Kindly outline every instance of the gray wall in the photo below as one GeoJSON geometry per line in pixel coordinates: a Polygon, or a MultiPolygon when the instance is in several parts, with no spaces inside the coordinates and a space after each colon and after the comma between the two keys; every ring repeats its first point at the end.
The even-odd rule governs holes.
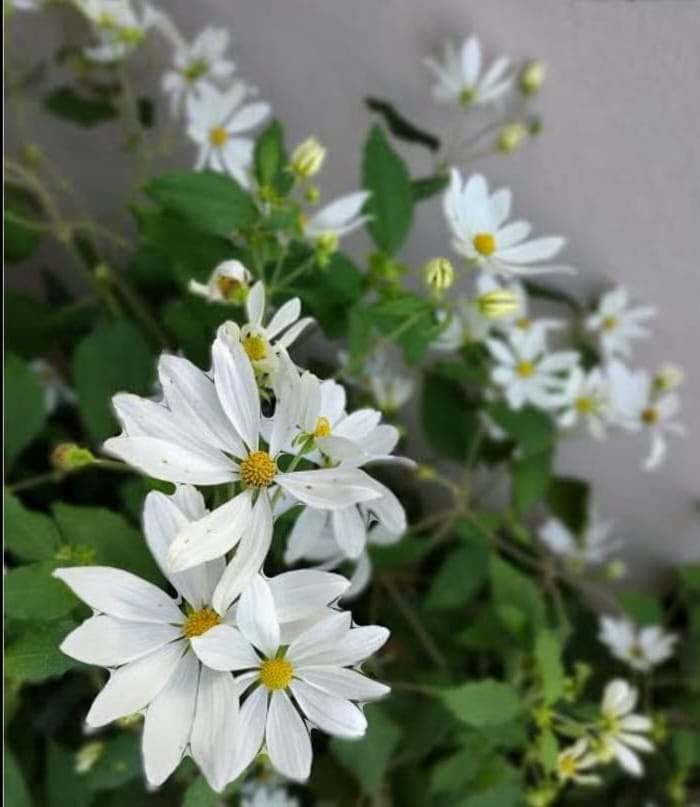
{"type": "MultiPolygon", "coordinates": [[[[568,261],[580,270],[568,286],[580,292],[592,291],[609,278],[629,285],[639,299],[660,309],[653,340],[639,346],[637,361],[652,367],[671,358],[687,368],[683,416],[690,437],[674,441],[665,467],[651,475],[639,468],[644,448],[635,437],[621,437],[601,446],[586,440],[564,446],[560,468],[594,479],[602,512],[617,517],[638,569],[643,572],[669,562],[700,557],[697,503],[700,480],[700,324],[700,267],[697,262],[700,225],[700,3],[695,0],[435,0],[176,0],[166,4],[185,31],[194,32],[207,23],[229,27],[235,39],[235,58],[243,75],[256,84],[288,128],[291,143],[313,132],[331,148],[323,185],[328,196],[357,187],[358,155],[369,119],[361,100],[368,93],[393,99],[407,116],[436,130],[444,124],[444,113],[431,102],[422,57],[438,50],[445,36],[478,32],[491,53],[541,57],[549,66],[548,82],[537,104],[545,123],[544,135],[532,146],[506,159],[490,159],[479,166],[492,181],[513,187],[516,212],[533,221],[538,231],[566,234],[569,238],[568,261]]],[[[41,122],[36,134],[65,164],[104,215],[113,210],[124,186],[116,130],[97,143],[62,124],[41,122]]],[[[438,204],[423,210],[405,257],[416,262],[449,250],[438,204]]],[[[30,17],[16,21],[14,39],[36,50],[52,37],[44,21],[30,17]]],[[[411,156],[417,169],[429,167],[420,153],[411,156]]],[[[353,241],[360,255],[367,246],[362,237],[353,241]]],[[[179,159],[190,158],[186,147],[179,159]]]]}

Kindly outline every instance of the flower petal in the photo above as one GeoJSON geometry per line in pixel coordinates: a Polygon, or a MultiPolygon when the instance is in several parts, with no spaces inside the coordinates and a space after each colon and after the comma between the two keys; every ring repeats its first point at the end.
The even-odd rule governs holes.
{"type": "Polygon", "coordinates": [[[261,687],[257,687],[246,699],[241,707],[239,717],[239,727],[232,757],[232,768],[230,774],[231,779],[237,778],[250,764],[255,758],[259,752],[264,739],[267,714],[268,691],[261,687]]]}
{"type": "Polygon", "coordinates": [[[289,622],[305,618],[339,598],[348,589],[349,581],[337,574],[310,569],[301,569],[280,574],[267,581],[274,600],[278,622],[289,622]]]}
{"type": "Polygon", "coordinates": [[[274,767],[285,776],[298,781],[304,781],[309,778],[312,758],[312,751],[309,733],[302,719],[286,694],[282,691],[276,691],[271,696],[265,735],[268,754],[274,767]]]}
{"type": "Polygon", "coordinates": [[[352,504],[376,499],[381,496],[370,478],[361,470],[349,468],[332,468],[277,474],[276,481],[284,490],[300,501],[310,506],[328,510],[343,509],[352,504]]]}
{"type": "Polygon", "coordinates": [[[220,671],[242,670],[260,667],[260,660],[248,641],[244,638],[240,631],[228,625],[221,624],[212,628],[199,636],[193,637],[190,641],[193,650],[202,663],[213,670],[220,671]]]}
{"type": "Polygon", "coordinates": [[[60,647],[61,651],[72,658],[85,663],[107,667],[116,667],[133,661],[154,651],[181,636],[182,632],[179,626],[163,623],[131,622],[105,615],[90,617],[65,638],[60,647]]]}
{"type": "Polygon", "coordinates": [[[319,728],[330,735],[351,739],[362,737],[367,729],[367,722],[361,710],[348,700],[330,695],[300,680],[295,680],[291,683],[290,688],[301,709],[309,720],[319,728]]]}
{"type": "Polygon", "coordinates": [[[339,546],[346,556],[352,559],[357,558],[362,552],[365,546],[367,537],[367,530],[365,521],[356,505],[348,508],[333,511],[331,515],[334,536],[339,546]]]}
{"type": "Polygon", "coordinates": [[[212,353],[216,390],[221,404],[229,419],[245,444],[251,451],[257,448],[260,423],[260,398],[252,366],[243,348],[238,340],[224,339],[225,324],[220,330],[212,348],[212,353]]]}
{"type": "Polygon", "coordinates": [[[239,628],[247,640],[269,657],[275,656],[279,647],[279,625],[272,593],[267,582],[262,576],[257,575],[244,591],[240,599],[237,612],[237,620],[239,628]]]}
{"type": "Polygon", "coordinates": [[[333,696],[359,702],[364,702],[380,698],[389,693],[390,688],[354,670],[339,667],[319,665],[304,666],[298,672],[298,677],[307,683],[333,696]]]}

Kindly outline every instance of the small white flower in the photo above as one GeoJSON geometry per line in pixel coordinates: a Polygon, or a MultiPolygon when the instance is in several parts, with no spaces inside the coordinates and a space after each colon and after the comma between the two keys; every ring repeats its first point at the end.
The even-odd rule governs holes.
{"type": "Polygon", "coordinates": [[[173,68],[165,73],[162,83],[164,91],[170,95],[172,113],[176,114],[181,110],[184,99],[192,95],[196,96],[203,86],[215,84],[219,80],[227,78],[235,71],[235,64],[224,57],[230,41],[228,30],[208,27],[199,33],[191,43],[183,43],[175,49],[173,56],[173,68]]]}
{"type": "Polygon", "coordinates": [[[647,306],[634,308],[629,308],[629,295],[627,290],[619,286],[602,295],[595,311],[585,319],[585,328],[596,335],[604,355],[608,359],[630,356],[632,341],[649,336],[649,331],[644,327],[644,323],[656,315],[655,309],[647,306]]]}
{"type": "Polygon", "coordinates": [[[433,96],[437,101],[460,105],[464,107],[493,101],[508,91],[512,85],[513,77],[508,59],[502,57],[495,60],[489,68],[482,73],[482,58],[480,42],[474,35],[465,40],[458,51],[452,43],[446,43],[442,63],[432,59],[425,60],[426,65],[437,79],[433,89],[433,96]]]}
{"type": "Polygon", "coordinates": [[[396,365],[390,362],[388,354],[382,351],[378,351],[366,362],[363,375],[367,380],[369,388],[376,403],[383,412],[391,414],[401,408],[412,396],[415,389],[415,382],[413,378],[400,370],[396,365]]]}
{"type": "Polygon", "coordinates": [[[622,542],[613,538],[613,522],[603,518],[593,509],[589,515],[581,535],[576,537],[561,521],[553,517],[546,520],[539,530],[538,534],[540,539],[552,553],[564,559],[576,570],[581,570],[590,565],[600,565],[607,561],[613,552],[620,548],[622,542]]]}
{"type": "Polygon", "coordinates": [[[359,215],[370,194],[365,191],[359,191],[339,198],[321,208],[304,221],[303,228],[305,235],[314,242],[325,244],[331,253],[336,248],[339,238],[355,230],[364,224],[370,217],[359,215]]]}
{"type": "Polygon", "coordinates": [[[581,738],[571,746],[562,750],[557,757],[557,776],[562,783],[572,782],[584,785],[596,785],[600,783],[600,776],[586,772],[599,764],[599,760],[591,750],[589,742],[586,738],[581,738]]]}
{"type": "Polygon", "coordinates": [[[235,260],[227,260],[218,265],[210,276],[208,282],[204,284],[194,280],[189,281],[188,290],[195,295],[203,297],[210,301],[217,302],[230,302],[241,303],[246,299],[251,275],[243,264],[235,260]]]}
{"type": "Polygon", "coordinates": [[[464,185],[460,171],[452,168],[450,184],[443,201],[444,212],[453,237],[452,243],[455,250],[487,271],[504,276],[517,275],[533,275],[556,271],[573,271],[566,267],[540,265],[545,261],[557,255],[565,244],[564,238],[552,236],[526,241],[531,229],[531,225],[524,221],[507,222],[511,205],[511,191],[503,188],[490,195],[486,180],[479,174],[471,176],[464,185]]]}
{"type": "Polygon", "coordinates": [[[41,385],[44,391],[46,412],[53,413],[60,404],[75,405],[76,397],[74,392],[57,371],[52,364],[41,358],[30,361],[29,368],[41,385]]]}
{"type": "Polygon", "coordinates": [[[563,410],[558,417],[558,424],[563,429],[575,429],[581,422],[585,423],[591,435],[597,439],[605,438],[606,429],[610,419],[610,408],[607,378],[601,369],[596,367],[587,372],[582,367],[573,367],[564,386],[563,393],[566,400],[563,410]]]}
{"type": "Polygon", "coordinates": [[[141,17],[136,14],[130,0],[74,0],[75,6],[90,21],[98,39],[98,44],[84,49],[85,56],[93,61],[108,63],[123,60],[143,40],[153,20],[146,6],[141,17]]]}
{"type": "Polygon", "coordinates": [[[663,663],[671,657],[678,639],[678,635],[664,631],[660,626],[638,626],[628,619],[603,616],[600,620],[599,640],[607,646],[614,657],[628,664],[632,669],[643,672],[648,672],[654,667],[663,663]]]}
{"type": "Polygon", "coordinates": [[[528,403],[546,410],[554,409],[562,405],[565,379],[562,375],[578,364],[579,358],[577,351],[562,351],[547,353],[546,345],[540,331],[526,332],[521,338],[512,338],[507,342],[496,339],[488,339],[486,343],[495,361],[491,374],[492,381],[500,387],[510,407],[518,410],[528,403]]]}
{"type": "Polygon", "coordinates": [[[648,737],[652,729],[652,722],[648,717],[632,713],[638,700],[638,692],[625,680],[615,679],[605,687],[602,704],[602,712],[601,747],[596,752],[601,761],[609,761],[614,758],[626,772],[634,776],[642,776],[643,768],[637,752],[653,752],[653,745],[648,737]]]}
{"type": "Polygon", "coordinates": [[[435,350],[443,352],[454,352],[469,344],[485,341],[492,329],[494,323],[480,311],[477,301],[461,297],[451,311],[441,310],[436,312],[437,323],[446,323],[442,329],[431,343],[430,347],[435,350]]]}
{"type": "Polygon", "coordinates": [[[685,428],[675,420],[676,416],[680,409],[680,398],[676,392],[663,393],[658,390],[651,375],[643,369],[633,371],[620,362],[614,362],[609,366],[607,375],[609,385],[612,416],[617,424],[630,431],[646,431],[651,437],[651,449],[643,465],[645,470],[652,470],[659,466],[666,454],[666,434],[681,436],[685,434],[685,428]]]}
{"type": "Polygon", "coordinates": [[[187,134],[200,147],[195,167],[197,171],[206,168],[229,174],[244,187],[250,187],[250,169],[252,162],[254,143],[253,139],[241,135],[258,126],[270,113],[269,105],[262,102],[244,103],[249,90],[242,82],[236,82],[224,93],[209,85],[202,85],[198,93],[187,98],[186,107],[188,123],[187,134]]]}
{"type": "Polygon", "coordinates": [[[353,627],[350,613],[329,611],[327,616],[290,640],[280,628],[278,611],[268,583],[259,575],[241,596],[236,615],[237,628],[220,625],[214,637],[211,632],[195,639],[196,651],[213,669],[236,671],[238,689],[245,698],[241,708],[240,726],[234,751],[231,779],[246,769],[263,747],[274,768],[289,778],[304,782],[310,774],[312,751],[309,730],[315,727],[335,737],[360,738],[366,732],[367,721],[358,705],[381,697],[389,691],[387,687],[364,676],[356,667],[386,642],[390,632],[379,626],[353,627]]]}

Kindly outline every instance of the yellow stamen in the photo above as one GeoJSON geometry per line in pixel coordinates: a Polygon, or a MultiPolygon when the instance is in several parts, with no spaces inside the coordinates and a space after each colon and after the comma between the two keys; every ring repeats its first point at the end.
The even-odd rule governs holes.
{"type": "Polygon", "coordinates": [[[267,348],[265,339],[259,335],[251,335],[246,337],[242,340],[242,344],[245,351],[251,361],[260,361],[266,358],[267,354],[267,348]]]}
{"type": "Polygon", "coordinates": [[[267,487],[271,485],[278,471],[278,466],[274,459],[265,451],[256,451],[249,454],[240,466],[241,479],[246,487],[267,487]]]}
{"type": "Polygon", "coordinates": [[[535,366],[532,362],[528,361],[522,361],[517,364],[516,371],[519,376],[523,378],[527,378],[533,375],[535,371],[535,366]]]}
{"type": "Polygon", "coordinates": [[[496,250],[496,239],[489,233],[477,233],[472,240],[472,244],[474,244],[474,249],[481,255],[483,255],[488,258],[488,256],[493,254],[496,250]]]}
{"type": "Polygon", "coordinates": [[[206,607],[193,612],[188,616],[184,623],[183,628],[184,635],[189,638],[200,636],[221,623],[221,618],[217,612],[210,608],[206,607]]]}
{"type": "Polygon", "coordinates": [[[229,138],[229,135],[225,128],[221,126],[217,126],[211,130],[209,135],[211,144],[216,147],[221,147],[226,144],[229,138]]]}
{"type": "Polygon", "coordinates": [[[286,688],[292,680],[293,674],[293,665],[287,660],[283,658],[273,658],[263,662],[260,669],[260,679],[263,685],[271,690],[281,690],[286,688]]]}
{"type": "Polygon", "coordinates": [[[582,414],[590,414],[594,412],[596,408],[596,404],[593,398],[589,396],[580,396],[576,401],[575,406],[578,412],[582,414]]]}
{"type": "Polygon", "coordinates": [[[515,322],[515,326],[523,330],[528,330],[532,325],[532,320],[527,317],[520,317],[515,322]]]}
{"type": "Polygon", "coordinates": [[[603,319],[602,326],[603,330],[609,331],[613,331],[618,325],[618,319],[613,316],[608,316],[603,319]]]}
{"type": "Polygon", "coordinates": [[[326,417],[320,416],[317,419],[314,432],[314,436],[318,438],[330,436],[331,432],[331,425],[329,420],[326,417]]]}
{"type": "Polygon", "coordinates": [[[469,107],[473,101],[476,95],[475,90],[471,87],[464,87],[460,93],[459,99],[461,104],[465,107],[469,107]]]}
{"type": "Polygon", "coordinates": [[[644,424],[648,425],[652,425],[658,422],[659,418],[658,410],[654,407],[649,407],[644,409],[641,415],[641,419],[644,424]]]}
{"type": "Polygon", "coordinates": [[[188,65],[183,72],[183,76],[188,83],[194,83],[207,72],[208,66],[204,60],[195,60],[188,65]]]}
{"type": "Polygon", "coordinates": [[[560,776],[564,779],[569,779],[574,777],[578,771],[578,762],[569,754],[562,754],[558,761],[558,771],[560,776]]]}

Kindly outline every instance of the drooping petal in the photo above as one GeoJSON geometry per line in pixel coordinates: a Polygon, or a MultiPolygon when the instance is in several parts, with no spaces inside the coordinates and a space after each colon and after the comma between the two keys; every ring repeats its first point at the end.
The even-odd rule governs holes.
{"type": "Polygon", "coordinates": [[[347,557],[353,559],[358,557],[365,547],[367,536],[367,530],[365,521],[356,505],[352,507],[333,511],[331,515],[334,534],[336,541],[347,557]]]}
{"type": "Polygon", "coordinates": [[[342,509],[350,505],[379,498],[381,494],[377,490],[372,481],[363,471],[357,469],[339,468],[321,469],[278,474],[275,481],[287,492],[300,501],[312,507],[328,510],[342,509]]]}
{"type": "Polygon", "coordinates": [[[304,714],[312,723],[330,735],[351,739],[362,737],[367,729],[367,721],[360,709],[348,700],[330,695],[300,680],[294,680],[290,686],[292,692],[304,714]]]}
{"type": "Polygon", "coordinates": [[[193,637],[190,641],[193,650],[202,663],[213,670],[220,671],[244,670],[259,667],[260,659],[255,653],[248,640],[244,638],[239,630],[229,625],[221,624],[212,628],[199,636],[193,637]]]}
{"type": "Polygon", "coordinates": [[[301,313],[301,302],[299,298],[295,297],[286,301],[274,315],[266,328],[268,337],[271,341],[282,331],[287,328],[298,320],[301,313]]]}
{"type": "Polygon", "coordinates": [[[279,574],[267,581],[273,597],[276,612],[279,622],[289,622],[305,618],[339,598],[348,589],[349,581],[340,575],[311,569],[302,569],[279,574]]]}
{"type": "Polygon", "coordinates": [[[272,593],[267,582],[262,576],[257,575],[244,591],[240,599],[237,612],[237,620],[239,628],[247,640],[269,657],[274,657],[279,647],[279,625],[272,593]]]}
{"type": "Polygon", "coordinates": [[[309,733],[302,719],[286,694],[282,691],[276,691],[271,696],[265,734],[267,749],[272,764],[281,774],[298,781],[304,781],[309,778],[312,758],[312,751],[309,733]]]}

